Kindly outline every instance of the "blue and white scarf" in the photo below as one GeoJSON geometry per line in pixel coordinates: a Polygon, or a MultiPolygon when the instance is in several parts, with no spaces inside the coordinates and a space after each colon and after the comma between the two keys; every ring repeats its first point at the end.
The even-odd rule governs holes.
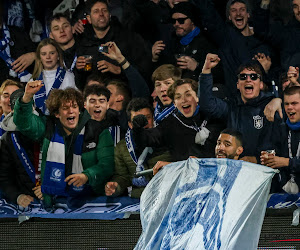
{"type": "Polygon", "coordinates": [[[0,56],[5,62],[7,66],[10,70],[9,72],[10,76],[19,78],[21,82],[28,82],[32,75],[27,71],[25,70],[22,72],[16,73],[16,72],[12,70],[12,65],[11,65],[15,60],[12,58],[11,57],[10,49],[9,45],[14,46],[14,42],[11,40],[10,33],[8,28],[4,23],[3,26],[3,38],[4,39],[0,40],[0,56]]]}
{"type": "Polygon", "coordinates": [[[35,168],[29,158],[26,152],[22,146],[19,142],[18,138],[16,133],[11,133],[11,137],[14,147],[19,159],[31,180],[35,185],[36,181],[36,177],[35,168]]]}
{"type": "Polygon", "coordinates": [[[0,140],[2,136],[6,131],[2,128],[2,121],[3,121],[5,117],[3,113],[2,116],[0,118],[0,140]]]}
{"type": "MultiPolygon", "coordinates": [[[[67,183],[63,180],[65,180],[65,147],[63,135],[59,134],[57,126],[56,126],[54,134],[49,144],[47,155],[45,168],[43,180],[42,185],[42,192],[52,195],[70,196],[74,196],[74,194],[80,194],[85,189],[86,185],[80,187],[76,187],[72,185],[68,191],[67,188],[67,183]]],[[[82,173],[83,169],[81,159],[83,140],[84,138],[85,126],[78,135],[75,141],[73,152],[72,174],[82,173]]]]}
{"type": "MultiPolygon", "coordinates": [[[[146,147],[143,151],[139,158],[137,159],[135,152],[135,147],[134,143],[132,139],[132,133],[131,129],[128,129],[126,134],[125,136],[125,140],[128,151],[133,161],[135,162],[136,166],[136,172],[139,172],[144,170],[144,166],[143,165],[148,155],[153,153],[153,149],[150,147],[146,147]]],[[[149,181],[144,177],[146,176],[140,176],[140,177],[132,179],[132,184],[135,186],[139,187],[143,187],[147,185],[149,181]]]]}
{"type": "MultiPolygon", "coordinates": [[[[46,107],[45,102],[47,99],[52,89],[59,89],[64,79],[66,72],[66,71],[64,68],[60,67],[58,67],[56,73],[55,79],[53,84],[47,96],[45,85],[43,85],[39,91],[34,95],[34,100],[37,107],[45,114],[47,110],[46,107]]],[[[42,71],[38,79],[36,80],[42,80],[43,82],[43,73],[42,71]]]]}
{"type": "Polygon", "coordinates": [[[162,108],[159,103],[158,103],[155,109],[154,114],[154,118],[155,126],[159,125],[162,120],[163,120],[171,114],[175,109],[175,107],[173,103],[163,109],[162,108]]]}
{"type": "Polygon", "coordinates": [[[111,126],[108,128],[114,142],[114,145],[115,147],[120,140],[121,133],[120,130],[120,126],[111,126]]]}

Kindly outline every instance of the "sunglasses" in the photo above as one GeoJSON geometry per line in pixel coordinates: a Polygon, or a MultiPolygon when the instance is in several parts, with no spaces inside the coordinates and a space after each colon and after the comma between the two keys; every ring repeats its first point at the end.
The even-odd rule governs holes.
{"type": "Polygon", "coordinates": [[[252,73],[251,74],[241,73],[242,74],[238,74],[238,79],[241,80],[246,80],[249,75],[250,79],[254,81],[261,78],[260,74],[252,73]]]}
{"type": "Polygon", "coordinates": [[[177,20],[179,24],[184,24],[185,20],[189,18],[190,17],[184,17],[186,18],[181,18],[173,19],[172,17],[171,22],[173,24],[175,24],[177,20]]]}

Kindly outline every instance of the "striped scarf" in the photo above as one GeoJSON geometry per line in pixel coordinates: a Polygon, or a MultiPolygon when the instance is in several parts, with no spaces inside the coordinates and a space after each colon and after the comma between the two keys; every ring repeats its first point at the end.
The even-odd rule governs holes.
{"type": "MultiPolygon", "coordinates": [[[[47,113],[47,109],[45,103],[52,89],[59,89],[64,79],[66,72],[67,71],[63,68],[62,67],[58,67],[56,73],[54,82],[47,96],[45,85],[43,85],[39,91],[34,95],[34,100],[37,107],[45,114],[47,113]]],[[[37,80],[42,80],[43,82],[43,72],[42,72],[37,80]]]]}
{"type": "Polygon", "coordinates": [[[22,72],[17,73],[12,69],[12,65],[11,64],[15,61],[12,57],[11,59],[10,46],[8,45],[14,46],[14,42],[11,40],[10,33],[8,28],[4,23],[3,26],[3,38],[4,39],[0,40],[0,57],[4,60],[6,64],[9,69],[9,75],[13,77],[17,77],[19,78],[21,82],[28,82],[32,75],[29,72],[25,70],[22,72]]]}
{"type": "Polygon", "coordinates": [[[120,130],[120,126],[111,126],[108,128],[114,142],[114,145],[115,147],[120,140],[121,133],[120,130]]]}
{"type": "MultiPolygon", "coordinates": [[[[46,163],[43,181],[42,186],[42,192],[47,194],[56,195],[69,196],[73,191],[78,193],[83,191],[85,185],[80,187],[70,186],[71,190],[66,190],[67,185],[65,181],[65,147],[64,140],[63,136],[58,133],[58,129],[56,125],[54,134],[49,144],[47,154],[46,163]]],[[[82,173],[83,169],[82,163],[81,161],[82,147],[84,136],[85,126],[78,135],[75,141],[73,153],[72,174],[82,173]]]]}

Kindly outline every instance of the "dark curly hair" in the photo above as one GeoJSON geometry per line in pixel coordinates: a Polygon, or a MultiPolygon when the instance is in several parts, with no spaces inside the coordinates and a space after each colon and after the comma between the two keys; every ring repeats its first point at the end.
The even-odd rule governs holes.
{"type": "Polygon", "coordinates": [[[84,100],[83,96],[81,92],[73,88],[67,88],[63,90],[59,89],[53,89],[50,93],[49,97],[46,101],[46,105],[49,111],[51,116],[55,116],[59,112],[59,108],[65,103],[70,102],[74,103],[75,101],[79,107],[79,110],[83,110],[84,106],[84,100]]]}

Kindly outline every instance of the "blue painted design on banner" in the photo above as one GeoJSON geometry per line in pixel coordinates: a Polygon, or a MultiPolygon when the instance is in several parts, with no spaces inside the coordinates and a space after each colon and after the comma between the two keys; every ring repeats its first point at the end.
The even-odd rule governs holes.
{"type": "MultiPolygon", "coordinates": [[[[207,160],[199,162],[199,169],[196,180],[194,182],[186,184],[177,190],[176,197],[186,197],[180,199],[180,202],[174,204],[172,211],[169,216],[168,223],[166,224],[173,226],[168,226],[161,244],[160,249],[169,249],[173,248],[170,244],[171,239],[178,236],[183,237],[183,235],[192,229],[198,223],[204,228],[203,237],[203,241],[206,249],[214,249],[216,246],[218,250],[221,246],[220,237],[220,228],[222,227],[223,217],[228,195],[242,166],[242,162],[235,162],[229,161],[224,174],[222,178],[218,172],[219,168],[214,159],[207,159],[207,160]],[[198,190],[206,187],[210,187],[208,192],[199,194],[198,190]],[[218,192],[213,188],[217,185],[222,186],[222,191],[218,192]],[[218,205],[221,199],[223,204],[221,212],[218,205]],[[194,193],[194,196],[190,196],[186,194],[194,193]],[[187,221],[186,218],[191,218],[191,221],[187,221]]],[[[155,249],[156,241],[154,238],[153,245],[149,247],[155,249]]],[[[160,234],[159,230],[156,234],[158,238],[160,234]]]]}

